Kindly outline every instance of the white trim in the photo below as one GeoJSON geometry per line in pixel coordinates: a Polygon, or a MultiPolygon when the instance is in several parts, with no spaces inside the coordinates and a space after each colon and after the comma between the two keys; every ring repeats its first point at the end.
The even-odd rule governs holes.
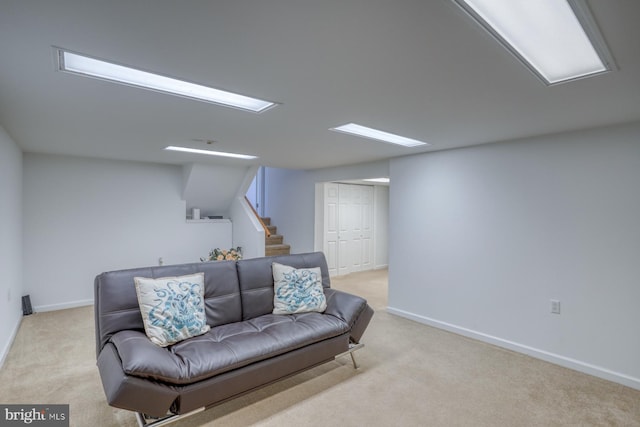
{"type": "Polygon", "coordinates": [[[640,390],[640,379],[581,361],[514,342],[444,322],[391,307],[387,307],[387,312],[408,319],[437,328],[504,348],[571,369],[600,378],[618,383],[635,389],[640,390]]]}
{"type": "Polygon", "coordinates": [[[54,311],[85,306],[94,305],[94,299],[88,299],[86,300],[81,300],[64,303],[36,306],[34,308],[34,312],[43,312],[54,311]]]}
{"type": "Polygon", "coordinates": [[[0,370],[4,365],[4,363],[12,346],[20,326],[22,321],[22,316],[20,316],[5,346],[0,354],[0,370]]]}

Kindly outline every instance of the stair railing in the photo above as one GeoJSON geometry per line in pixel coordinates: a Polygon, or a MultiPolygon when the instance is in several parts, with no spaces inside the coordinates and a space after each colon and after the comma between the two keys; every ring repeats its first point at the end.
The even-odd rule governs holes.
{"type": "Polygon", "coordinates": [[[245,199],[247,203],[251,208],[252,211],[262,226],[264,230],[266,238],[271,236],[271,234],[265,223],[263,221],[261,217],[257,212],[248,198],[245,195],[245,199]]]}

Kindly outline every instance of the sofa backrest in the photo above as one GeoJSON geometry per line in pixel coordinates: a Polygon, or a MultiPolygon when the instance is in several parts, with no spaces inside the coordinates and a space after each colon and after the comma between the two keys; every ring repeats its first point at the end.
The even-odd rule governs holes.
{"type": "Polygon", "coordinates": [[[273,312],[274,286],[272,268],[272,263],[275,262],[297,268],[309,268],[320,267],[322,277],[323,287],[330,288],[330,279],[326,260],[322,251],[313,253],[297,254],[248,259],[237,261],[237,267],[241,293],[242,309],[243,313],[242,318],[246,320],[273,312]]]}
{"type": "Polygon", "coordinates": [[[250,319],[273,311],[273,286],[272,263],[276,262],[298,268],[320,267],[324,287],[331,287],[326,260],[322,252],[288,255],[232,261],[221,261],[139,268],[107,272],[98,275],[94,281],[96,349],[98,355],[112,335],[122,330],[145,330],[138,303],[134,282],[134,277],[160,278],[186,275],[201,272],[205,272],[205,312],[208,325],[215,326],[250,319]]]}
{"type": "Polygon", "coordinates": [[[215,326],[240,321],[242,317],[241,299],[235,261],[217,261],[186,264],[129,269],[102,273],[95,278],[94,287],[95,308],[96,350],[98,354],[113,334],[122,330],[138,329],[143,331],[144,327],[135,289],[134,277],[142,277],[155,278],[181,276],[201,272],[205,272],[205,287],[204,294],[207,323],[211,326],[215,326]]]}

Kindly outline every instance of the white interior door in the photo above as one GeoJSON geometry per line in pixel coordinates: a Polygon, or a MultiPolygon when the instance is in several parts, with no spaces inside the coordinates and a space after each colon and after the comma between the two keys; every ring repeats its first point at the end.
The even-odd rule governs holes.
{"type": "Polygon", "coordinates": [[[351,236],[350,229],[351,215],[349,202],[350,198],[350,187],[344,184],[338,184],[338,270],[338,275],[344,275],[351,272],[351,267],[350,254],[352,245],[350,244],[351,236]]]}
{"type": "Polygon", "coordinates": [[[324,239],[323,250],[326,257],[330,276],[338,275],[338,184],[332,183],[328,183],[324,185],[324,239]]]}
{"type": "Polygon", "coordinates": [[[330,275],[343,275],[373,268],[373,187],[347,184],[327,183],[324,186],[324,240],[323,249],[327,258],[330,275]]]}
{"type": "Polygon", "coordinates": [[[374,268],[374,259],[373,231],[374,191],[374,186],[360,186],[362,193],[360,203],[360,215],[361,249],[361,271],[370,270],[374,268]]]}
{"type": "Polygon", "coordinates": [[[348,214],[347,232],[346,237],[348,241],[348,257],[350,264],[349,272],[358,272],[362,270],[362,186],[341,184],[349,189],[345,192],[347,199],[345,203],[348,214]]]}

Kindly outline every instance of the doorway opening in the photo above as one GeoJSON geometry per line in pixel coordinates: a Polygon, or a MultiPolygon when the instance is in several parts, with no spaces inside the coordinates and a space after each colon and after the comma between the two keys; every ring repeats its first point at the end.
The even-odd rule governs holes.
{"type": "Polygon", "coordinates": [[[389,187],[385,185],[368,185],[338,182],[316,183],[315,250],[323,251],[327,259],[330,276],[339,276],[357,272],[384,268],[388,267],[388,241],[387,237],[388,221],[389,187]]]}

